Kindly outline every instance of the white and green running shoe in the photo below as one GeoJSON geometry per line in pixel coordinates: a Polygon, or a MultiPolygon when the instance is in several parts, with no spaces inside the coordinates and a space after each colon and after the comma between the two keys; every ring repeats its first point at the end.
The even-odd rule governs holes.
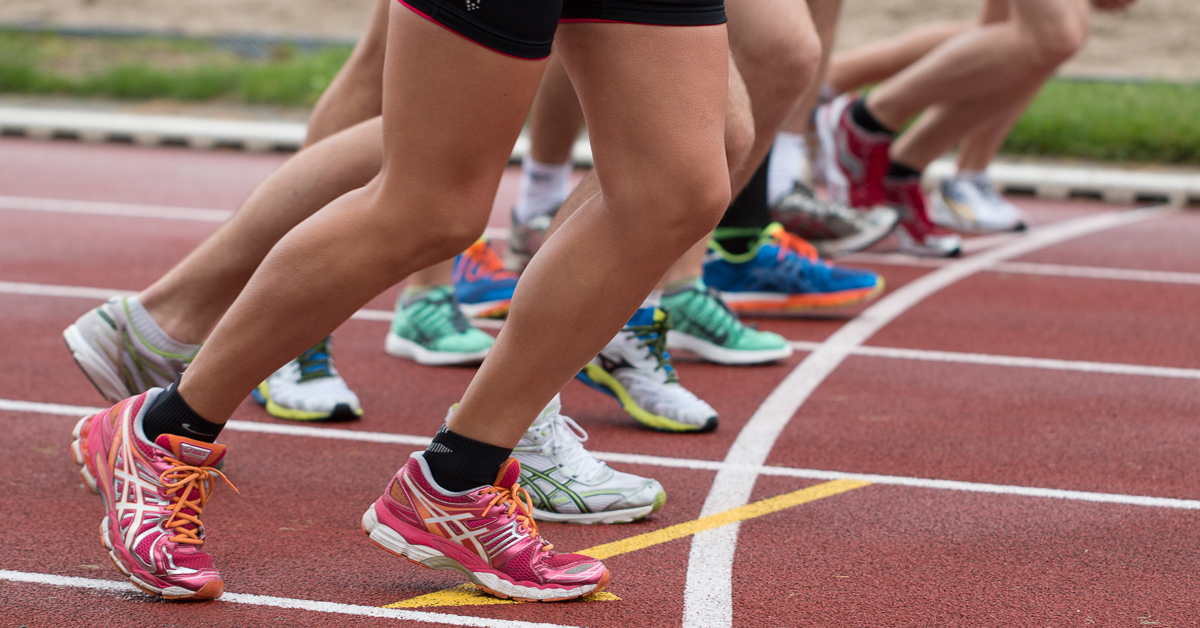
{"type": "Polygon", "coordinates": [[[493,337],[470,324],[462,312],[452,287],[447,285],[433,287],[406,304],[404,294],[398,298],[392,324],[385,340],[385,351],[392,356],[411,359],[422,365],[453,365],[478,363],[482,361],[495,341],[493,337]]]}
{"type": "Polygon", "coordinates": [[[670,314],[671,327],[667,337],[667,345],[670,350],[687,350],[710,362],[731,365],[755,364],[781,360],[792,355],[793,349],[786,339],[775,333],[756,330],[742,323],[723,301],[716,290],[708,287],[698,278],[695,283],[685,289],[662,296],[662,308],[670,314]]]}
{"type": "Polygon", "coordinates": [[[669,315],[660,307],[643,307],[637,311],[620,333],[577,376],[582,382],[617,399],[625,411],[643,426],[660,431],[679,432],[707,432],[716,428],[718,421],[717,413],[713,408],[681,385],[666,347],[667,332],[670,328],[669,315]]]}
{"type": "Polygon", "coordinates": [[[152,319],[136,297],[113,297],[100,306],[89,311],[64,330],[63,337],[77,364],[101,394],[109,401],[117,402],[156,387],[166,388],[179,376],[195,356],[200,346],[177,342],[168,336],[152,319]]]}
{"type": "Polygon", "coordinates": [[[521,466],[520,484],[530,495],[536,521],[590,524],[603,523],[608,524],[638,521],[663,507],[667,495],[661,484],[656,480],[614,470],[585,449],[583,444],[588,438],[587,433],[574,420],[562,415],[560,398],[557,394],[526,432],[513,452],[521,466]]]}
{"type": "Polygon", "coordinates": [[[357,420],[363,413],[359,399],[340,376],[334,366],[331,348],[332,339],[328,337],[282,367],[270,376],[252,392],[252,397],[265,408],[270,415],[287,420],[317,422],[339,422],[357,420]]]}

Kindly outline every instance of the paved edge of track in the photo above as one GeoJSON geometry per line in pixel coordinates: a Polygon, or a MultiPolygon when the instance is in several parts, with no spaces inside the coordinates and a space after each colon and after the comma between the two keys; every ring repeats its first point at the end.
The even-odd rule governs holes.
{"type": "MultiPolygon", "coordinates": [[[[1143,209],[1103,213],[1047,225],[1033,230],[1009,243],[948,264],[905,285],[882,299],[843,326],[804,359],[775,389],[760,406],[737,436],[725,459],[730,465],[718,471],[701,512],[701,517],[745,505],[760,474],[756,469],[762,467],[780,434],[813,391],[848,357],[878,331],[926,298],[959,281],[1005,261],[1050,246],[1096,232],[1170,214],[1171,210],[1162,206],[1143,209]]],[[[734,524],[702,532],[693,538],[688,560],[683,621],[684,628],[725,628],[733,625],[733,566],[740,524],[734,524]]]]}

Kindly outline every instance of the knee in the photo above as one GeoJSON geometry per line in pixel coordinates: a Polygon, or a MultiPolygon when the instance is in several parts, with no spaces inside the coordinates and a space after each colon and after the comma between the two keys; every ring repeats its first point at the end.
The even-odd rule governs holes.
{"type": "Polygon", "coordinates": [[[481,203],[479,199],[442,190],[426,195],[388,193],[386,186],[368,185],[367,192],[371,195],[372,233],[380,244],[379,249],[392,254],[386,264],[399,268],[424,268],[454,257],[470,246],[484,233],[490,209],[490,203],[481,203]],[[409,242],[414,246],[400,246],[409,242]]]}
{"type": "Polygon", "coordinates": [[[1086,42],[1089,30],[1088,14],[1085,5],[1082,10],[1063,10],[1051,19],[1043,20],[1029,31],[1028,49],[1033,65],[1046,72],[1051,72],[1078,52],[1086,42]]]}
{"type": "Polygon", "coordinates": [[[684,249],[704,237],[715,228],[731,201],[731,195],[728,172],[714,168],[696,168],[690,175],[677,178],[674,186],[662,186],[652,201],[658,223],[654,228],[684,249]]]}
{"type": "Polygon", "coordinates": [[[742,166],[748,158],[754,144],[756,137],[753,117],[749,111],[738,108],[727,111],[725,137],[725,145],[726,159],[730,174],[742,166]]]}
{"type": "Polygon", "coordinates": [[[794,32],[784,33],[757,41],[753,46],[746,46],[743,54],[734,56],[752,94],[765,95],[789,110],[817,74],[821,56],[821,46],[816,34],[811,32],[798,34],[794,32]],[[751,81],[759,85],[750,85],[751,81]]]}

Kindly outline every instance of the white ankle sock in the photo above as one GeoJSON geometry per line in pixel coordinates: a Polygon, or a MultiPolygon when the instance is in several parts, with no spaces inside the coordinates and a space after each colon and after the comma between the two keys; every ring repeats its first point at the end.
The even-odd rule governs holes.
{"type": "Polygon", "coordinates": [[[514,213],[516,220],[523,223],[538,214],[549,211],[562,204],[570,193],[569,178],[574,165],[569,161],[564,164],[543,164],[526,155],[522,161],[522,169],[517,198],[514,208],[514,213]]]}
{"type": "Polygon", "coordinates": [[[789,193],[802,178],[808,168],[804,135],[782,131],[776,135],[770,154],[767,177],[768,205],[773,207],[789,193]]]}
{"type": "Polygon", "coordinates": [[[191,355],[201,346],[178,341],[171,337],[158,325],[140,302],[136,295],[125,299],[128,309],[130,321],[140,336],[153,347],[165,352],[183,355],[191,355]]]}

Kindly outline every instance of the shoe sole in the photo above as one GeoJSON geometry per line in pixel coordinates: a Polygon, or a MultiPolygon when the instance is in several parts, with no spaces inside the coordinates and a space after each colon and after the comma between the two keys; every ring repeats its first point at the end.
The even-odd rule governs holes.
{"type": "Polygon", "coordinates": [[[267,383],[263,381],[251,394],[252,398],[272,416],[278,418],[292,421],[333,423],[355,421],[362,417],[364,411],[360,408],[352,408],[348,403],[337,404],[330,412],[320,412],[300,410],[282,406],[271,399],[267,383]]]}
{"type": "Polygon", "coordinates": [[[464,315],[470,318],[505,318],[510,310],[511,300],[506,299],[501,301],[496,301],[484,302],[473,304],[459,303],[459,306],[464,315]]]}
{"type": "Polygon", "coordinates": [[[434,548],[409,542],[403,535],[380,523],[373,504],[362,516],[362,529],[372,543],[390,553],[407,559],[415,564],[433,569],[458,571],[479,588],[496,597],[527,602],[554,602],[572,600],[602,591],[609,583],[610,573],[607,569],[598,584],[581,586],[573,589],[540,589],[518,585],[491,573],[483,572],[474,572],[454,559],[446,556],[434,548]]]}
{"type": "Polygon", "coordinates": [[[135,394],[129,391],[118,372],[111,367],[111,363],[91,346],[77,325],[73,324],[63,331],[62,336],[76,364],[101,395],[107,400],[116,403],[135,394]]]}
{"type": "Polygon", "coordinates": [[[885,288],[885,281],[881,276],[879,282],[875,287],[811,295],[782,295],[778,293],[747,293],[723,292],[722,296],[729,308],[739,314],[758,313],[799,312],[812,310],[836,308],[859,304],[876,298],[885,288]]]}
{"type": "Polygon", "coordinates": [[[695,354],[710,362],[727,365],[744,365],[768,363],[788,358],[794,353],[793,349],[789,344],[777,349],[747,350],[729,349],[698,337],[675,330],[669,330],[667,337],[667,346],[670,351],[685,350],[695,354]]]}
{"type": "Polygon", "coordinates": [[[704,424],[700,425],[684,423],[659,415],[651,413],[640,407],[620,382],[598,365],[589,363],[577,376],[580,381],[596,389],[617,399],[624,411],[640,424],[650,429],[658,431],[677,433],[700,433],[714,431],[718,424],[718,417],[714,416],[707,418],[704,424]]]}
{"type": "MultiPolygon", "coordinates": [[[[99,530],[101,545],[107,550],[109,559],[120,573],[128,578],[135,587],[148,594],[174,601],[201,601],[218,599],[223,593],[223,581],[217,580],[209,581],[198,590],[194,591],[181,587],[159,588],[137,577],[121,558],[115,550],[110,529],[110,519],[107,514],[101,519],[99,530]]],[[[86,429],[93,414],[81,418],[73,430],[71,450],[73,460],[80,468],[80,475],[87,491],[101,498],[107,513],[108,506],[95,477],[87,466],[87,455],[83,448],[83,440],[88,434],[86,429]]]]}
{"type": "Polygon", "coordinates": [[[661,509],[665,504],[667,498],[665,491],[660,491],[652,504],[641,507],[608,512],[590,513],[559,513],[533,508],[534,520],[539,522],[560,523],[570,523],[586,525],[603,524],[618,524],[638,521],[661,509]]]}
{"type": "Polygon", "coordinates": [[[435,351],[426,348],[415,342],[389,332],[385,339],[385,352],[394,357],[412,360],[421,365],[440,366],[479,364],[485,357],[491,348],[473,352],[457,352],[435,351]]]}

